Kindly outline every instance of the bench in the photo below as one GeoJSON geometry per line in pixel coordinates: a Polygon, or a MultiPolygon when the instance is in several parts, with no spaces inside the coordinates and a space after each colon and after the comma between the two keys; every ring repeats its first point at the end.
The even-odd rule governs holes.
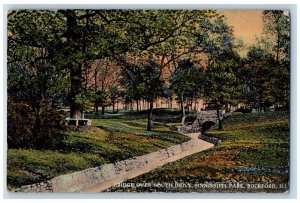
{"type": "Polygon", "coordinates": [[[80,126],[84,126],[88,125],[87,126],[91,125],[91,120],[89,119],[83,119],[69,118],[69,117],[65,119],[65,125],[71,125],[80,126]]]}

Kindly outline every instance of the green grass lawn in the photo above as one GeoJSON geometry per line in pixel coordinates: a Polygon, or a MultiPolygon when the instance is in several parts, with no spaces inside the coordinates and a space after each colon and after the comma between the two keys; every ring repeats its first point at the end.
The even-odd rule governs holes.
{"type": "Polygon", "coordinates": [[[28,149],[9,149],[7,153],[7,179],[9,188],[40,182],[54,177],[60,175],[93,167],[99,166],[106,163],[110,163],[136,156],[145,154],[189,140],[186,136],[171,131],[163,124],[158,122],[154,122],[154,127],[152,132],[146,132],[146,119],[135,120],[115,119],[94,119],[92,122],[93,126],[84,130],[74,131],[70,130],[66,132],[67,136],[63,141],[54,144],[46,150],[28,149]]]}
{"type": "Polygon", "coordinates": [[[137,184],[148,183],[148,187],[136,187],[122,188],[118,187],[112,188],[106,191],[130,191],[151,192],[155,191],[164,192],[189,192],[193,191],[198,192],[282,192],[287,190],[286,186],[289,180],[288,168],[289,164],[289,115],[285,112],[271,112],[267,113],[245,114],[233,115],[224,119],[223,124],[224,129],[222,131],[216,130],[209,130],[208,135],[222,139],[222,143],[206,151],[195,154],[181,160],[166,165],[158,169],[128,181],[126,182],[137,184]],[[257,183],[266,184],[276,184],[276,188],[272,189],[264,188],[255,189],[257,183]],[[228,186],[232,183],[231,187],[217,189],[216,185],[204,187],[213,183],[224,183],[228,186]],[[243,188],[235,188],[236,183],[241,183],[243,188]],[[187,185],[179,185],[184,182],[187,185]],[[199,187],[202,183],[203,187],[199,187]]]}

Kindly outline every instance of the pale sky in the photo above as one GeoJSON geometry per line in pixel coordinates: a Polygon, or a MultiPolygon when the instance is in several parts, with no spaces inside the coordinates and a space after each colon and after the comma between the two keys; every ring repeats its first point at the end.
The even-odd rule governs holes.
{"type": "Polygon", "coordinates": [[[227,21],[229,25],[233,26],[235,38],[238,39],[242,39],[246,45],[249,45],[255,42],[255,40],[256,36],[260,36],[263,31],[262,12],[262,10],[219,10],[220,14],[222,14],[229,20],[227,21]]]}

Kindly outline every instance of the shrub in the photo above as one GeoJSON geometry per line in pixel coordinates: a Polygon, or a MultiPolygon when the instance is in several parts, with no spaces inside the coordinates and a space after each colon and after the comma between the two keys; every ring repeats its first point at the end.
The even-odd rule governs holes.
{"type": "Polygon", "coordinates": [[[64,127],[64,118],[62,114],[54,109],[48,104],[46,102],[42,103],[38,116],[38,118],[29,105],[24,102],[15,102],[10,100],[8,101],[7,128],[7,134],[8,148],[47,148],[51,147],[53,143],[63,138],[62,131],[64,127]]]}

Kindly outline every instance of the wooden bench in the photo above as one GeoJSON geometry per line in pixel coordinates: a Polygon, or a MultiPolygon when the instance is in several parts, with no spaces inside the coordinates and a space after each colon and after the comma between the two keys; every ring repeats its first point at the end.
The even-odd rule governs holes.
{"type": "Polygon", "coordinates": [[[69,118],[69,117],[65,119],[65,125],[71,125],[80,126],[84,126],[89,125],[87,126],[91,125],[91,121],[93,120],[87,119],[83,119],[69,118]]]}

